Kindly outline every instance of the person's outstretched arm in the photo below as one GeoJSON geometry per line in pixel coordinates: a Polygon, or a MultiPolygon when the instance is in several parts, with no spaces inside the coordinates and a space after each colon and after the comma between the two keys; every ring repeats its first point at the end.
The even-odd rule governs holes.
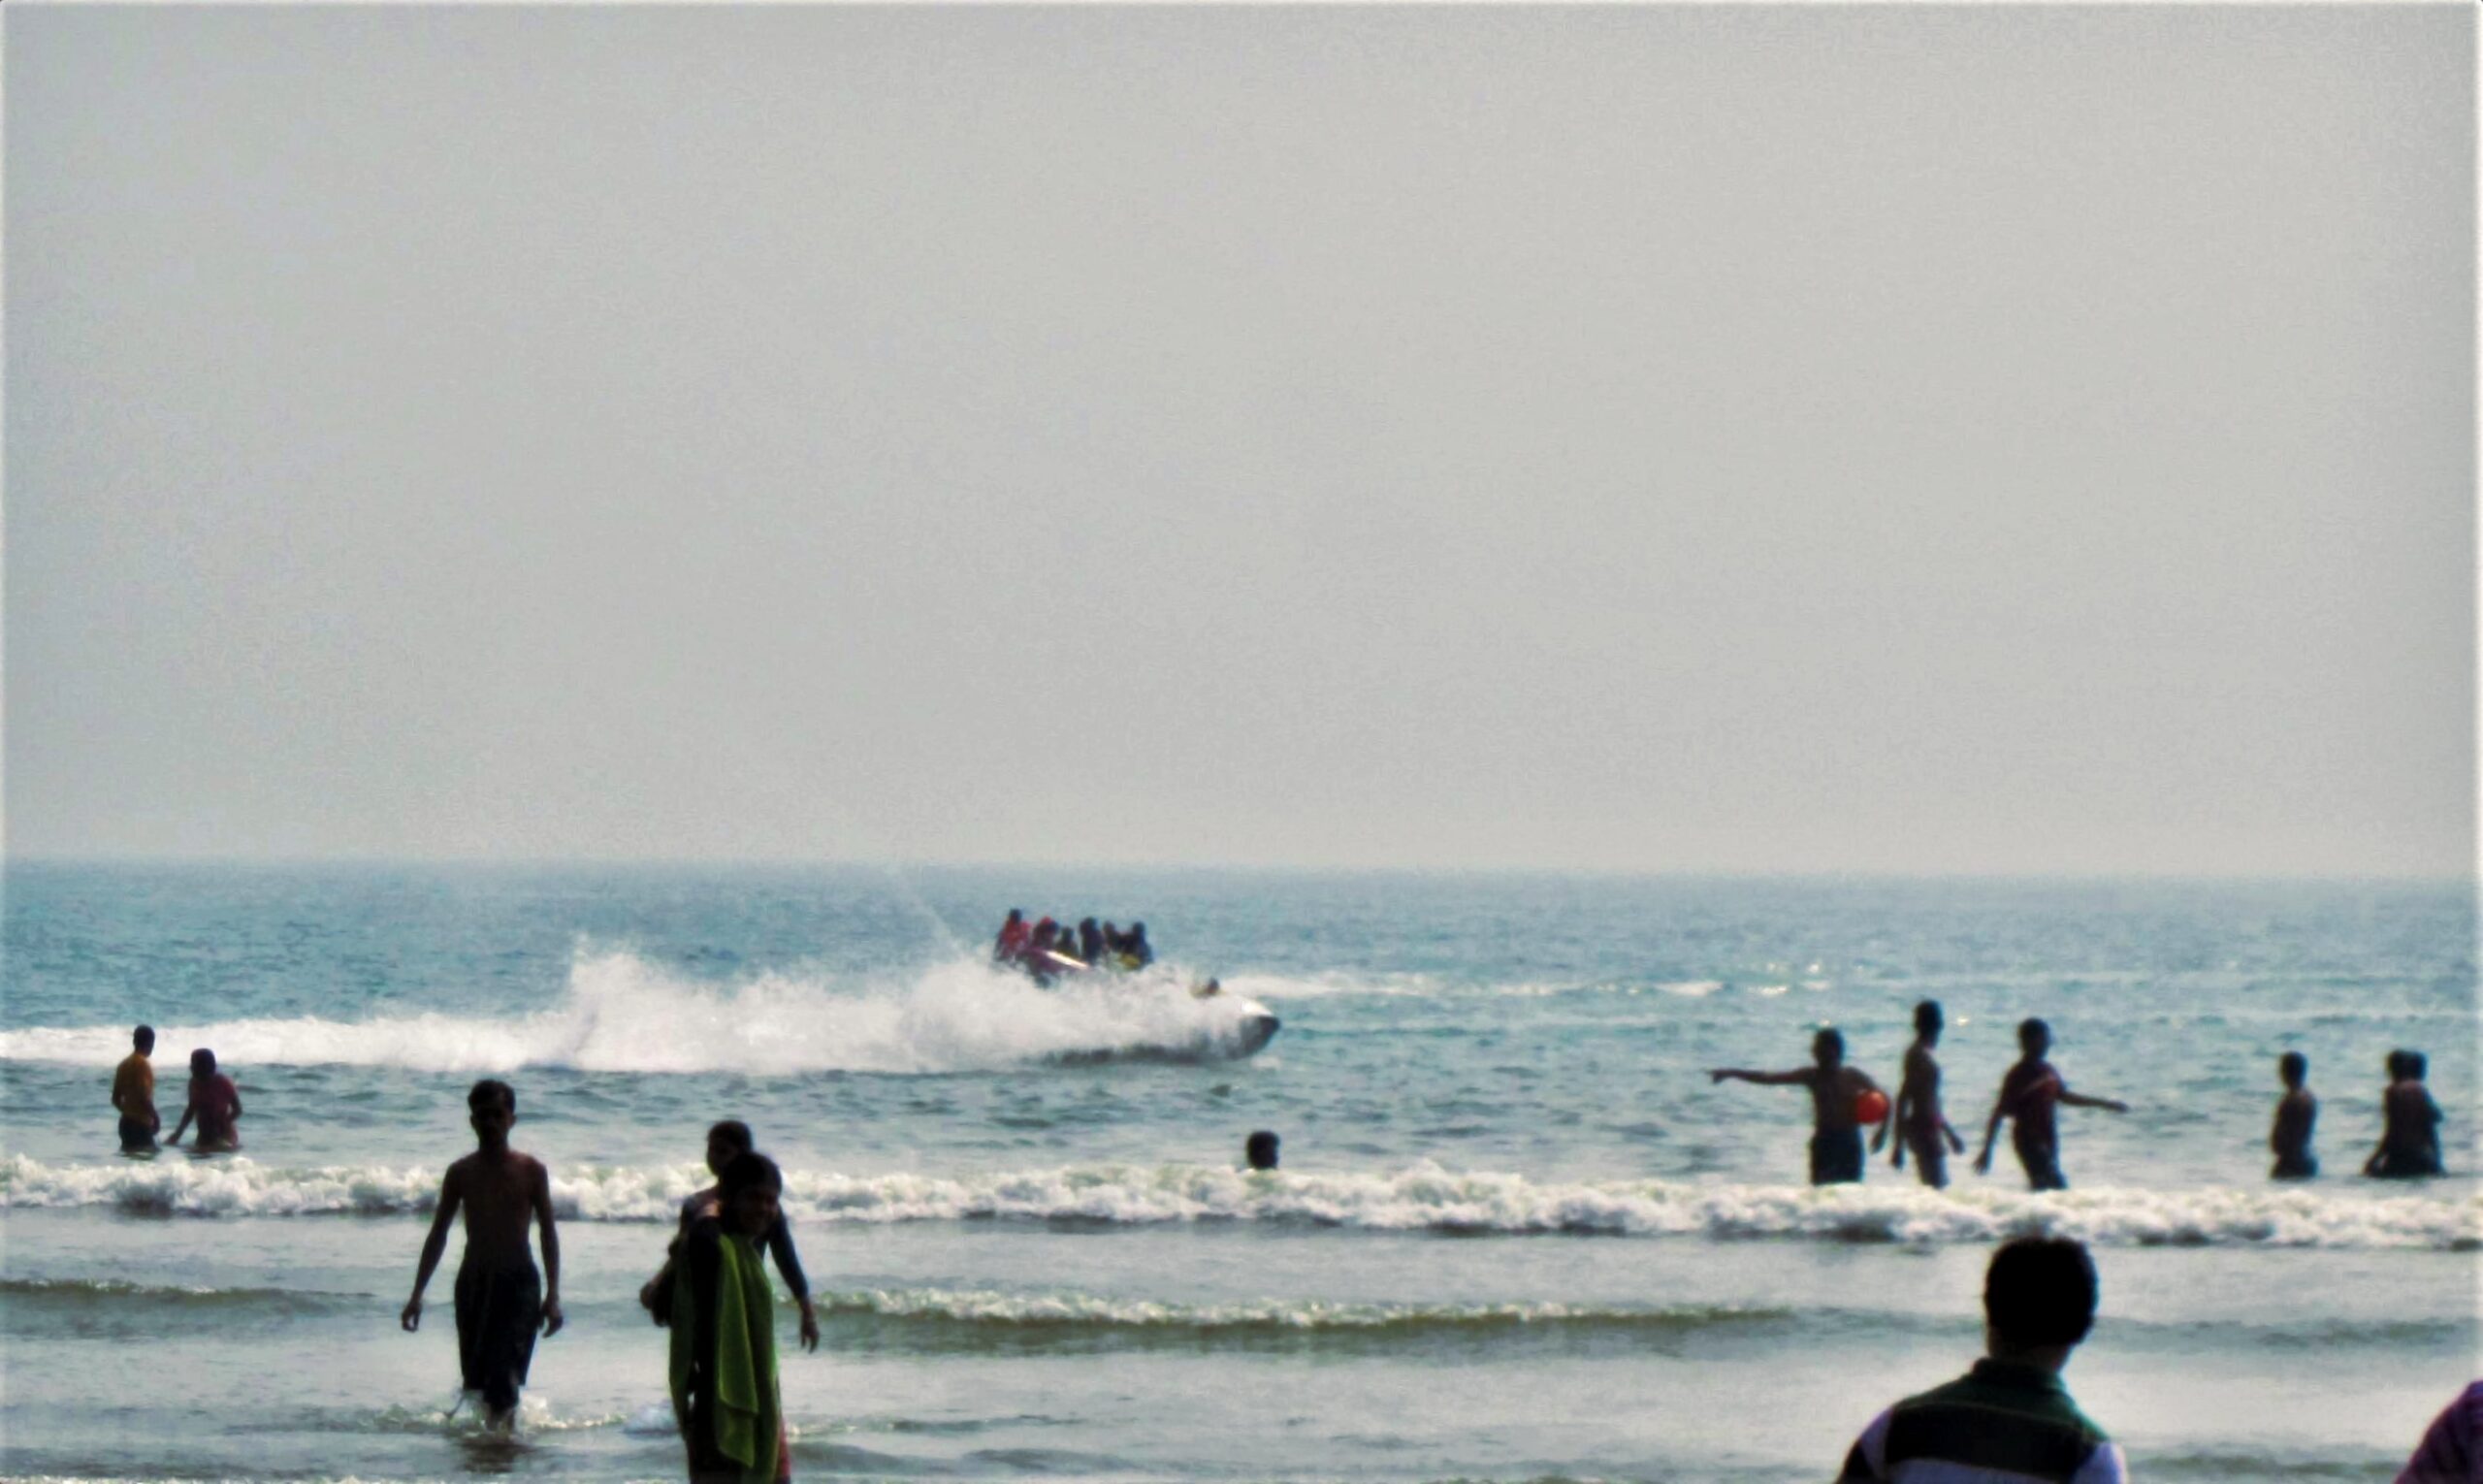
{"type": "Polygon", "coordinates": [[[542,1333],[547,1337],[557,1334],[565,1320],[558,1298],[561,1263],[559,1242],[549,1188],[548,1169],[537,1161],[534,1171],[532,1202],[535,1218],[539,1224],[544,1274],[544,1296],[541,1309],[542,1333]]]}
{"type": "Polygon", "coordinates": [[[2091,1097],[2074,1093],[2063,1087],[2058,1095],[2058,1101],[2069,1106],[2091,1108],[2125,1113],[2129,1109],[2125,1103],[2112,1099],[2091,1097]]]}
{"type": "Polygon", "coordinates": [[[1744,1069],[1711,1069],[1709,1075],[1713,1083],[1719,1083],[1727,1079],[1767,1085],[1807,1084],[1813,1076],[1811,1068],[1775,1073],[1744,1069]]]}
{"type": "Polygon", "coordinates": [[[421,1250],[412,1294],[401,1313],[401,1328],[409,1333],[415,1332],[419,1326],[423,1294],[443,1254],[448,1232],[458,1210],[462,1198],[457,1167],[452,1165],[445,1177],[435,1209],[435,1218],[421,1250]]]}

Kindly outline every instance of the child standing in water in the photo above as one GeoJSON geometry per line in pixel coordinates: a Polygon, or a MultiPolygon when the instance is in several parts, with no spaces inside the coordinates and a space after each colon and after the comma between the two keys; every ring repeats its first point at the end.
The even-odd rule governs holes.
{"type": "Polygon", "coordinates": [[[560,1253],[545,1166],[507,1144],[516,1107],[513,1089],[498,1080],[484,1080],[468,1091],[469,1122],[477,1138],[478,1150],[453,1163],[445,1174],[433,1223],[421,1251],[412,1295],[401,1314],[401,1328],[411,1334],[419,1325],[425,1289],[443,1253],[450,1223],[464,1210],[467,1244],[455,1283],[455,1312],[464,1388],[482,1393],[488,1426],[504,1431],[511,1425],[529,1371],[537,1328],[546,1336],[558,1333],[564,1321],[558,1295],[560,1253]],[[544,1271],[538,1275],[529,1242],[530,1220],[540,1224],[544,1271]]]}
{"type": "Polygon", "coordinates": [[[1902,1171],[1909,1148],[1915,1153],[1919,1180],[1933,1188],[1944,1188],[1948,1182],[1946,1160],[1949,1152],[1964,1153],[1966,1144],[1944,1116],[1940,1099],[1941,1069],[1931,1053],[1938,1042],[1945,1022],[1939,1002],[1926,1000],[1919,1003],[1913,1016],[1918,1037],[1907,1052],[1893,1116],[1873,1139],[1875,1152],[1887,1139],[1891,1125],[1898,1133],[1891,1163],[1902,1171]]]}
{"type": "Polygon", "coordinates": [[[2306,1085],[2306,1057],[2299,1051],[2287,1051],[2279,1060],[2279,1078],[2287,1090],[2278,1102],[2270,1137],[2270,1148],[2276,1158],[2270,1177],[2280,1179],[2308,1178],[2318,1175],[2317,1161],[2310,1147],[2318,1102],[2306,1085]]]}
{"type": "Polygon", "coordinates": [[[214,1053],[210,1048],[198,1048],[191,1053],[187,1105],[167,1144],[175,1146],[195,1118],[198,1130],[192,1152],[201,1153],[239,1150],[237,1121],[242,1111],[237,1084],[229,1076],[219,1073],[214,1053]]]}

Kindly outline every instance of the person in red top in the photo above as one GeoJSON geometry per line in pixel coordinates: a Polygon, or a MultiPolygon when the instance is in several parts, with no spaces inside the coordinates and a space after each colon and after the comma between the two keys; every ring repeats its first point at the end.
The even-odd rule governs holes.
{"type": "Polygon", "coordinates": [[[237,1085],[231,1078],[218,1072],[214,1053],[206,1048],[193,1050],[187,1105],[167,1145],[176,1146],[195,1117],[199,1133],[193,1146],[194,1153],[239,1150],[237,1121],[242,1111],[237,1085]]]}
{"type": "Polygon", "coordinates": [[[1975,1167],[1979,1175],[1988,1174],[1999,1126],[2004,1119],[2013,1120],[2013,1146],[2034,1191],[2062,1190],[2069,1188],[2058,1165],[2058,1139],[2054,1109],[2056,1105],[2094,1108],[2119,1113],[2128,1112],[2127,1105],[2114,1100],[2073,1094],[2046,1058],[2052,1041],[2048,1026],[2041,1018],[2028,1018],[2017,1029],[2023,1056],[2004,1077],[1975,1167]]]}
{"type": "Polygon", "coordinates": [[[992,956],[994,961],[1000,963],[1016,963],[1025,954],[1031,941],[1032,930],[1025,921],[1021,909],[1012,908],[995,941],[992,956]]]}

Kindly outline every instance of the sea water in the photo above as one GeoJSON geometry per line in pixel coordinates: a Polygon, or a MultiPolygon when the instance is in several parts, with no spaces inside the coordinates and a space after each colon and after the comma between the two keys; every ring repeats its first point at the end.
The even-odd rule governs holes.
{"type": "Polygon", "coordinates": [[[2384,1480],[2477,1366],[2474,897],[2470,885],[1785,881],[1094,871],[15,864],[7,869],[0,1104],[0,1471],[14,1477],[677,1477],[661,1334],[636,1307],[715,1118],[745,1118],[788,1172],[787,1207],[821,1307],[824,1344],[796,1355],[785,1304],[783,1390],[799,1475],[967,1479],[1773,1480],[1824,1477],[1880,1404],[1960,1371],[1980,1350],[1979,1279],[1996,1241],[2062,1232],[2095,1246],[2104,1312],[2067,1379],[2149,1480],[2384,1480]],[[2021,1016],[2048,1017],[2066,1081],[2132,1112],[2063,1111],[2065,1194],[2029,1195],[2010,1157],[1938,1194],[1876,1159],[1862,1186],[1808,1189],[1802,1091],[1708,1081],[1708,1067],[1800,1067],[1815,1026],[1842,1028],[1856,1064],[1892,1087],[1917,999],[1944,1001],[1949,1116],[1977,1141],[2021,1016]],[[442,1167],[470,1147],[463,1093],[485,1074],[517,1085],[516,1143],[552,1166],[569,1327],[539,1345],[518,1437],[485,1438],[458,1401],[447,1259],[418,1336],[397,1326],[442,1167]],[[136,1021],[158,1025],[158,1101],[177,1117],[189,1048],[211,1046],[242,1087],[243,1153],[119,1158],[107,1088],[136,1021]],[[1037,986],[987,965],[987,942],[1008,908],[1148,923],[1159,982],[1037,986]],[[2427,1050],[2454,1175],[2411,1185],[2362,1180],[2388,1050],[2427,1050]],[[1146,1060],[1208,975],[1283,1016],[1274,1045],[1243,1062],[1146,1060]],[[2266,1179],[2277,1055],[2309,1055],[2324,1178],[2291,1186],[2266,1179]],[[1247,1132],[1282,1135],[1280,1172],[1238,1170],[1247,1132]]]}

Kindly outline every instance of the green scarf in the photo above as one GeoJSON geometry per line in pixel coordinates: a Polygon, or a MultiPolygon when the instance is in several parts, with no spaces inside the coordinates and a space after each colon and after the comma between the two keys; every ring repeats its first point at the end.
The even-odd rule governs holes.
{"type": "MultiPolygon", "coordinates": [[[[716,1448],[740,1467],[739,1477],[748,1484],[772,1484],[778,1479],[780,1420],[771,1291],[762,1267],[763,1259],[756,1241],[728,1234],[720,1241],[713,1355],[709,1357],[716,1448]]],[[[670,1388],[676,1415],[685,1430],[691,1423],[689,1382],[692,1338],[695,1330],[694,1286],[685,1274],[675,1287],[669,1371],[670,1388]]]]}

